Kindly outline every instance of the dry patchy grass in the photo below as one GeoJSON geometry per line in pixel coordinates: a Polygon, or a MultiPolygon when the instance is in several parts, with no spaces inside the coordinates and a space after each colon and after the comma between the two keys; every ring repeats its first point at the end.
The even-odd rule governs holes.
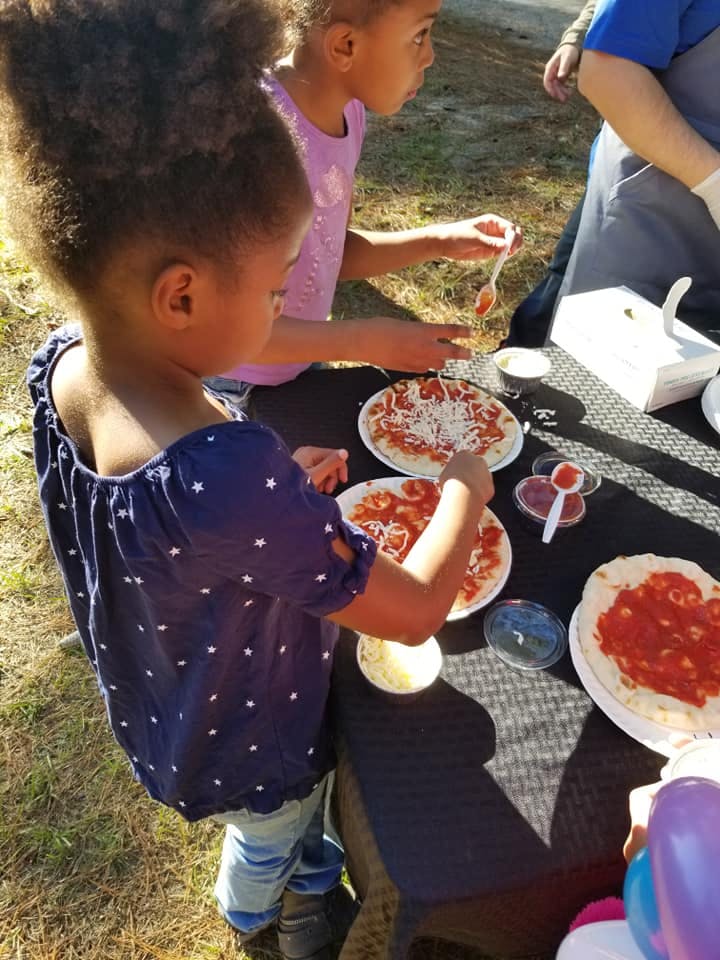
{"type": "MultiPolygon", "coordinates": [[[[128,766],[109,733],[91,673],[80,651],[59,651],[55,642],[72,627],[40,516],[29,452],[31,438],[24,372],[29,357],[59,319],[41,298],[32,275],[0,244],[0,318],[0,633],[0,864],[0,959],[5,960],[220,960],[242,957],[214,910],[211,890],[221,842],[221,830],[210,824],[189,825],[150,800],[130,779],[128,766]]],[[[358,183],[355,222],[367,228],[391,229],[494,211],[523,223],[527,245],[500,276],[501,303],[489,327],[475,329],[474,344],[489,350],[504,331],[512,306],[533,286],[582,187],[586,154],[596,121],[579,102],[562,109],[545,98],[540,89],[541,56],[510,45],[503,38],[460,21],[448,21],[438,27],[437,63],[420,98],[394,119],[372,120],[358,183]]],[[[473,294],[486,278],[487,266],[435,261],[370,283],[343,284],[336,301],[335,316],[389,313],[427,320],[472,319],[473,294]]],[[[416,960],[460,960],[477,954],[450,945],[422,943],[412,952],[416,960]]]]}

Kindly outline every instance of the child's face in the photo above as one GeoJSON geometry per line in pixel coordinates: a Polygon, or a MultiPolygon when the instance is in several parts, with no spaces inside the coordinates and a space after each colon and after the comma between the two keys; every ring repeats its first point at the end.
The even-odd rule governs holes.
{"type": "Polygon", "coordinates": [[[267,344],[275,321],[282,312],[284,300],[284,286],[299,255],[301,244],[310,224],[311,209],[303,205],[294,222],[278,240],[258,245],[243,252],[236,281],[220,274],[220,268],[216,268],[212,299],[208,312],[208,319],[203,338],[206,346],[203,352],[201,374],[221,373],[240,363],[252,361],[267,344]]]}
{"type": "Polygon", "coordinates": [[[362,101],[369,110],[384,115],[395,114],[408,100],[413,98],[423,83],[425,70],[433,63],[434,57],[430,32],[442,4],[442,0],[404,0],[404,2],[391,5],[365,27],[358,30],[358,39],[350,78],[353,88],[353,95],[362,101]]]}

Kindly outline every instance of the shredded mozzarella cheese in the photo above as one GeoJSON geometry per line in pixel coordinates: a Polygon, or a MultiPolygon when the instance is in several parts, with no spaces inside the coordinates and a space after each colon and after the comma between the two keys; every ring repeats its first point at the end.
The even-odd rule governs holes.
{"type": "Polygon", "coordinates": [[[409,647],[399,643],[364,636],[360,642],[359,656],[362,667],[368,678],[381,687],[393,691],[410,691],[426,687],[434,680],[438,670],[437,646],[433,640],[415,647],[409,647]]]}
{"type": "Polygon", "coordinates": [[[386,524],[376,518],[362,522],[353,520],[361,525],[364,530],[369,533],[382,549],[386,553],[395,559],[402,560],[408,551],[408,542],[411,532],[402,524],[393,520],[386,524]]]}
{"type": "Polygon", "coordinates": [[[455,398],[451,397],[444,381],[439,379],[445,396],[442,400],[435,397],[423,398],[417,381],[410,381],[407,389],[402,396],[402,401],[408,404],[408,408],[399,405],[401,398],[395,390],[389,393],[390,410],[383,408],[373,414],[384,431],[402,431],[407,446],[419,446],[432,449],[474,449],[474,436],[478,431],[482,432],[487,424],[496,422],[497,410],[482,401],[470,390],[461,385],[455,385],[455,398]],[[467,401],[468,397],[472,402],[472,407],[467,401]]]}

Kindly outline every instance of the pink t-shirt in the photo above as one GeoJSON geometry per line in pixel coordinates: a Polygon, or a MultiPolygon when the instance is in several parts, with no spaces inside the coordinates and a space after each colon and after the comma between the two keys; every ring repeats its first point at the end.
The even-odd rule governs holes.
{"type": "MultiPolygon", "coordinates": [[[[311,226],[303,242],[299,259],[289,277],[283,315],[309,321],[326,321],[330,312],[342,260],[346,232],[351,206],[355,170],[360,156],[365,130],[365,108],[358,100],[349,101],[345,109],[346,133],[344,137],[331,137],[309,122],[282,86],[274,79],[268,79],[268,87],[281,111],[296,131],[303,155],[303,161],[313,200],[313,216],[311,226]]],[[[275,385],[293,379],[310,365],[304,362],[291,364],[241,365],[228,372],[227,376],[254,384],[275,385]]]]}

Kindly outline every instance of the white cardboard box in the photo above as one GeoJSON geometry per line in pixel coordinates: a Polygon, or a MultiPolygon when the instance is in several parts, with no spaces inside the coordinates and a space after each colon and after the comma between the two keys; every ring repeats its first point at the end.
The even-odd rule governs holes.
{"type": "Polygon", "coordinates": [[[669,404],[700,394],[707,383],[720,370],[720,347],[675,317],[671,336],[665,333],[661,309],[622,285],[563,297],[556,312],[550,338],[641,410],[649,412],[669,404]]]}

